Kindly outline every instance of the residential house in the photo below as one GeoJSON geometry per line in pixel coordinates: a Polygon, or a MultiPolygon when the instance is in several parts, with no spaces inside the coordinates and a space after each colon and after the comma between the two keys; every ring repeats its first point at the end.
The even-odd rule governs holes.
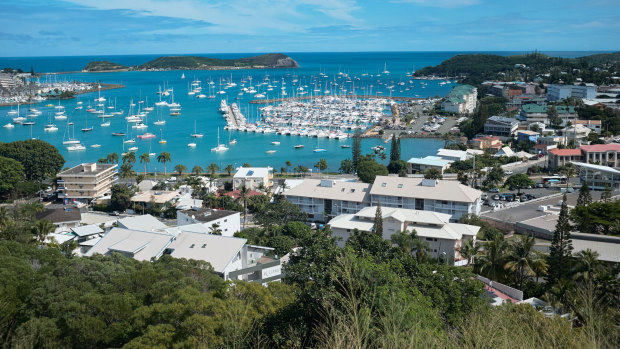
{"type": "Polygon", "coordinates": [[[600,120],[575,120],[573,124],[586,126],[587,127],[593,131],[600,134],[602,130],[602,121],[600,120]]]}
{"type": "Polygon", "coordinates": [[[222,210],[217,210],[199,207],[195,207],[188,210],[177,210],[177,225],[181,226],[193,224],[200,224],[208,228],[210,232],[217,229],[220,231],[222,236],[232,236],[237,232],[241,231],[241,212],[222,210]]]}
{"type": "Polygon", "coordinates": [[[474,112],[476,106],[477,96],[477,88],[470,85],[461,85],[453,88],[441,104],[442,110],[447,112],[461,114],[470,114],[474,112]]]}
{"type": "Polygon", "coordinates": [[[463,161],[468,159],[472,157],[473,155],[467,151],[439,148],[436,156],[450,161],[463,161]]]}
{"type": "Polygon", "coordinates": [[[470,143],[473,148],[484,150],[489,149],[493,149],[498,150],[501,148],[502,144],[501,140],[496,136],[485,135],[480,137],[473,138],[470,143]]]}
{"type": "Polygon", "coordinates": [[[70,228],[79,226],[81,219],[81,213],[79,208],[66,206],[67,207],[52,207],[50,204],[50,207],[46,207],[43,211],[35,213],[35,218],[38,220],[48,220],[50,221],[61,230],[69,230],[70,228]]]}
{"type": "Polygon", "coordinates": [[[518,131],[517,132],[517,142],[525,141],[529,141],[537,144],[540,134],[539,132],[524,130],[520,130],[518,131]]]}
{"type": "MultiPolygon", "coordinates": [[[[572,140],[576,142],[579,142],[588,137],[592,130],[584,125],[580,124],[576,124],[563,128],[561,131],[562,136],[569,142],[572,140]]],[[[577,144],[579,143],[574,143],[577,144]]]]}
{"type": "Polygon", "coordinates": [[[167,226],[156,218],[149,214],[144,215],[132,216],[123,218],[118,220],[117,223],[118,227],[130,230],[151,231],[159,231],[167,228],[167,226]]]}
{"type": "Polygon", "coordinates": [[[233,178],[233,189],[237,190],[245,186],[245,188],[252,190],[265,189],[272,187],[273,183],[273,169],[269,167],[240,167],[235,174],[233,178]]]}
{"type": "Polygon", "coordinates": [[[407,161],[408,165],[408,173],[411,174],[417,173],[424,172],[430,169],[435,169],[442,173],[448,168],[453,161],[449,160],[445,160],[444,158],[436,156],[427,156],[423,158],[411,158],[407,161]]]}
{"type": "Polygon", "coordinates": [[[104,195],[111,192],[111,188],[117,181],[118,177],[116,164],[84,163],[73,167],[58,174],[58,196],[61,199],[66,199],[82,201],[88,201],[104,195]]]}
{"type": "Polygon", "coordinates": [[[494,153],[494,157],[512,157],[517,155],[514,152],[510,147],[506,146],[502,148],[495,154],[494,153]]]}
{"type": "Polygon", "coordinates": [[[484,133],[489,134],[501,136],[510,136],[518,129],[518,123],[517,119],[498,116],[492,116],[484,123],[484,133]]]}
{"type": "MultiPolygon", "coordinates": [[[[448,214],[419,210],[389,207],[381,207],[383,239],[390,240],[392,236],[398,232],[410,233],[414,231],[418,237],[422,239],[427,246],[426,251],[431,257],[446,260],[451,264],[460,265],[468,264],[459,252],[460,247],[468,240],[475,240],[480,227],[465,224],[451,223],[451,216],[448,214]]],[[[332,237],[337,239],[338,245],[342,247],[355,230],[368,232],[372,232],[377,206],[371,206],[363,209],[354,214],[346,214],[335,217],[328,223],[332,232],[332,237]]]]}

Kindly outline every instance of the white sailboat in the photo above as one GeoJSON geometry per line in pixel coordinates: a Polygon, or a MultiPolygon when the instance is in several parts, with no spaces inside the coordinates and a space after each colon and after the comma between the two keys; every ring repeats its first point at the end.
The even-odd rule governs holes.
{"type": "Polygon", "coordinates": [[[217,152],[227,151],[229,148],[224,145],[225,144],[220,144],[219,131],[219,127],[218,130],[218,143],[217,147],[212,148],[211,150],[217,152]]]}
{"type": "Polygon", "coordinates": [[[69,126],[68,124],[66,133],[68,138],[65,140],[64,140],[62,144],[65,145],[72,145],[79,144],[80,142],[79,140],[75,138],[74,126],[75,125],[71,124],[72,130],[72,137],[70,137],[68,128],[69,126]]]}
{"type": "MultiPolygon", "coordinates": [[[[196,126],[196,120],[195,122],[194,133],[190,135],[192,136],[190,137],[197,138],[202,138],[204,135],[200,133],[197,133],[196,126]]],[[[218,142],[219,144],[219,139],[218,142]]]]}

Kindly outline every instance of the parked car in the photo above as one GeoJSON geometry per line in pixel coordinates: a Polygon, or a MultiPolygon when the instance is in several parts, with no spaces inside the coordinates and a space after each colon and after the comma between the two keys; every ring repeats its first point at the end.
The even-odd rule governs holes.
{"type": "Polygon", "coordinates": [[[499,189],[497,188],[491,188],[490,190],[489,188],[489,193],[499,193],[499,189]]]}
{"type": "Polygon", "coordinates": [[[497,194],[492,197],[494,201],[495,200],[500,200],[500,195],[497,194]]]}
{"type": "Polygon", "coordinates": [[[520,201],[523,202],[524,202],[528,201],[528,197],[527,195],[523,195],[520,197],[520,201]]]}
{"type": "Polygon", "coordinates": [[[508,175],[512,175],[514,172],[511,170],[509,170],[504,172],[506,173],[504,174],[508,175]]]}
{"type": "Polygon", "coordinates": [[[543,183],[537,183],[536,186],[538,188],[543,188],[544,187],[543,183]]]}

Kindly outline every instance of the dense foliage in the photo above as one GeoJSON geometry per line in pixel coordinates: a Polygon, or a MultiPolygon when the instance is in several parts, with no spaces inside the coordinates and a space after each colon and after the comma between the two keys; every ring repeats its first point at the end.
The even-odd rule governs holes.
{"type": "Polygon", "coordinates": [[[23,141],[17,141],[9,143],[0,143],[0,156],[13,159],[20,162],[24,168],[24,172],[28,180],[40,181],[55,177],[58,174],[65,162],[62,156],[54,146],[44,141],[38,140],[27,140],[23,141]]]}
{"type": "Polygon", "coordinates": [[[277,53],[266,54],[250,57],[235,59],[224,59],[196,56],[164,56],[143,64],[137,67],[139,69],[195,69],[213,67],[247,67],[258,66],[294,68],[298,66],[296,62],[286,55],[277,53]]]}
{"type": "Polygon", "coordinates": [[[531,81],[535,78],[540,77],[547,83],[556,83],[561,80],[567,83],[574,83],[579,77],[585,82],[590,82],[599,84],[607,82],[614,73],[620,70],[620,53],[599,54],[572,59],[568,58],[551,57],[535,52],[530,54],[510,56],[503,56],[487,54],[466,54],[454,56],[438,65],[426,67],[415,72],[417,76],[431,75],[446,76],[465,76],[464,83],[479,84],[486,80],[515,81],[531,81]]]}

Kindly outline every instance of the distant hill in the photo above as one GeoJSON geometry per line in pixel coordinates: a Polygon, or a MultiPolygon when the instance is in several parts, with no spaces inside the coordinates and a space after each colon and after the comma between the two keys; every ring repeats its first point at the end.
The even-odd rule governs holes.
{"type": "Polygon", "coordinates": [[[94,61],[90,62],[84,67],[83,71],[93,72],[102,71],[112,71],[125,70],[129,69],[129,67],[115,63],[105,60],[101,61],[94,61]]]}
{"type": "Polygon", "coordinates": [[[551,57],[538,53],[510,56],[503,56],[487,54],[467,54],[454,56],[438,65],[425,67],[415,72],[414,76],[426,76],[430,75],[466,78],[466,82],[475,84],[488,79],[494,79],[510,81],[518,80],[525,81],[530,81],[536,77],[543,76],[545,82],[554,83],[558,81],[571,82],[580,77],[583,81],[599,83],[604,81],[620,68],[620,52],[590,55],[576,58],[567,58],[551,57]]]}
{"type": "Polygon", "coordinates": [[[221,59],[198,56],[163,56],[134,68],[138,70],[197,70],[202,69],[206,70],[213,69],[248,68],[295,68],[299,67],[298,63],[287,55],[275,53],[236,59],[221,59]]]}

